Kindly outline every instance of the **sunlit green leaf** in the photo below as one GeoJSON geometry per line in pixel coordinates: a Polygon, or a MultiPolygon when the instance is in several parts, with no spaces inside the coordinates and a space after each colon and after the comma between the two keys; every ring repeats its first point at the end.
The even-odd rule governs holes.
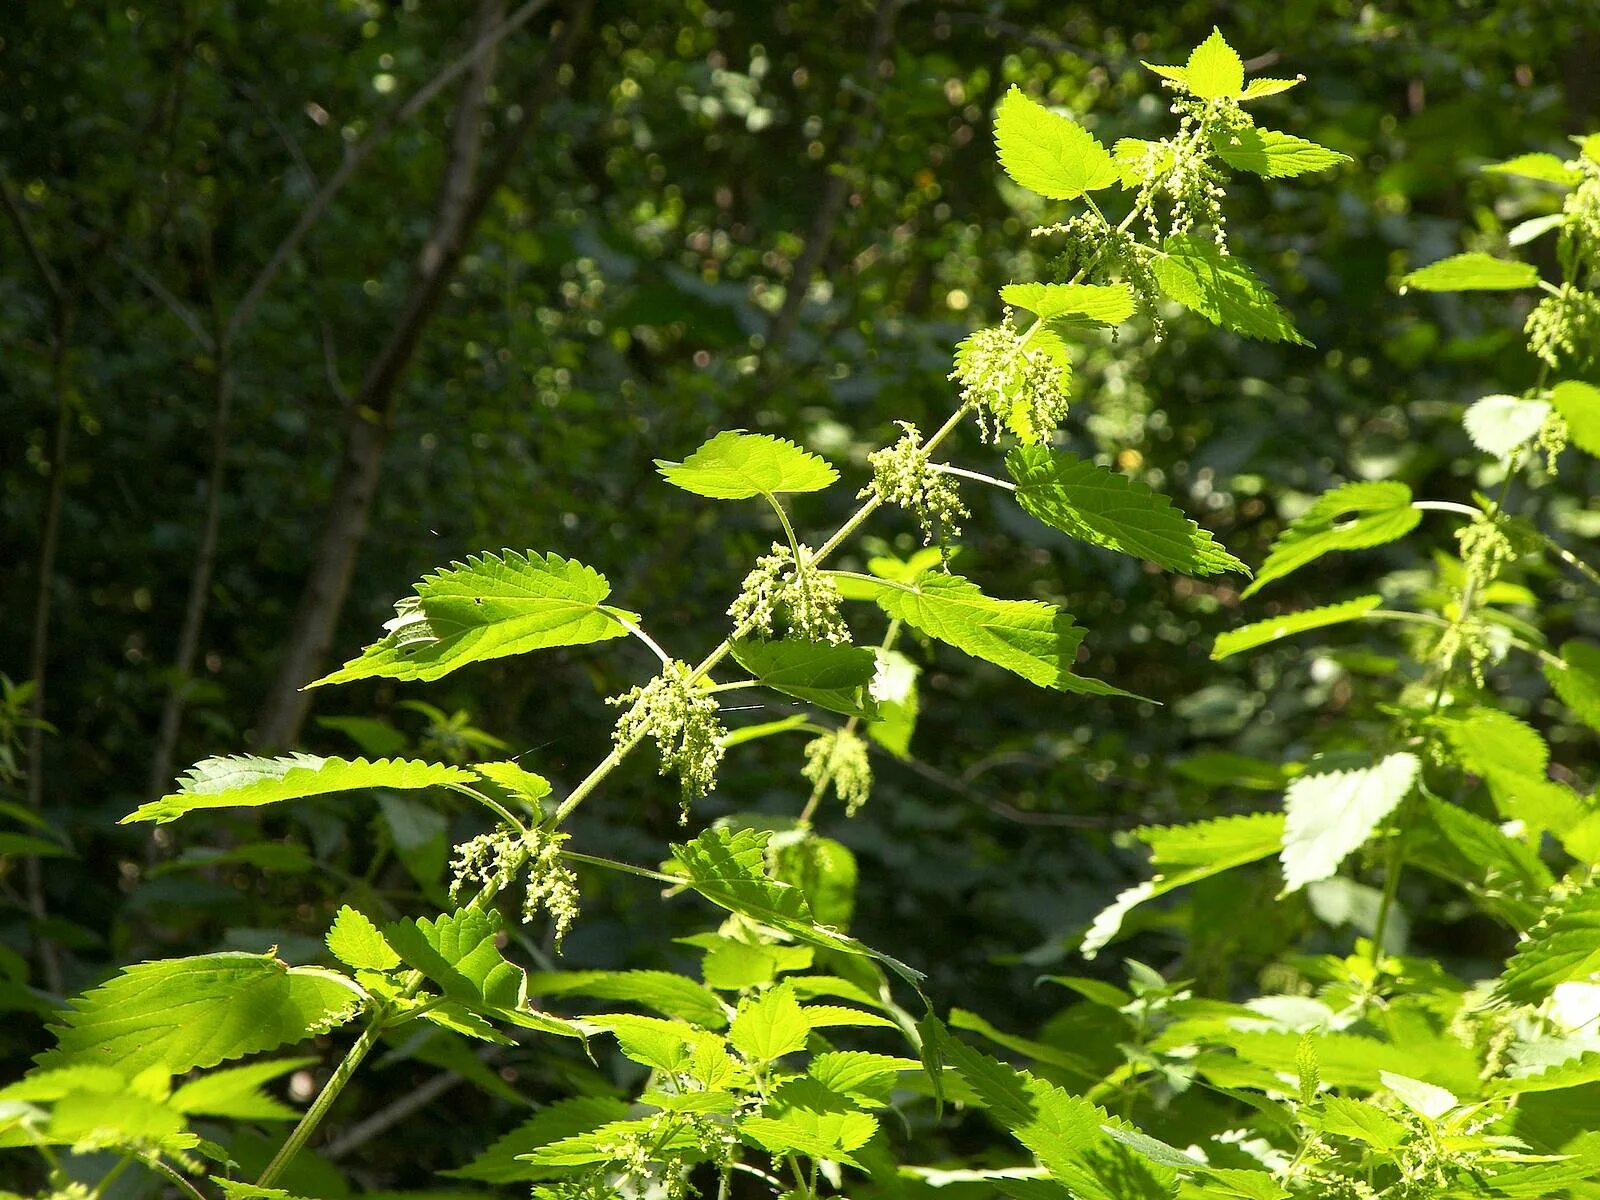
{"type": "Polygon", "coordinates": [[[1018,184],[1049,199],[1068,200],[1118,182],[1118,172],[1109,153],[1092,134],[1070,119],[1052,112],[1026,96],[1013,84],[1001,102],[996,115],[995,133],[1000,161],[1007,174],[1018,184]]]}
{"type": "Polygon", "coordinates": [[[1006,457],[1007,469],[1017,484],[1016,498],[1025,511],[1043,523],[1093,545],[1149,560],[1168,569],[1204,576],[1230,570],[1248,572],[1242,563],[1172,505],[1169,500],[1143,483],[1064,452],[1034,446],[1014,448],[1006,457]]]}

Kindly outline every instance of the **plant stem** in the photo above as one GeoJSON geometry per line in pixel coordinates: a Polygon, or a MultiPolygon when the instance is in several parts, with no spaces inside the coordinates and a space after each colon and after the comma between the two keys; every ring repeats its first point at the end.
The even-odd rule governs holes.
{"type": "Polygon", "coordinates": [[[611,609],[603,609],[603,611],[631,634],[645,644],[656,656],[663,665],[667,666],[671,664],[671,658],[657,642],[638,625],[622,615],[618,611],[611,609]]]}
{"type": "Polygon", "coordinates": [[[1016,484],[987,474],[952,466],[947,464],[930,464],[930,469],[938,473],[959,477],[983,483],[998,488],[1014,492],[1018,489],[1016,484]]]}
{"type": "Polygon", "coordinates": [[[1385,952],[1384,943],[1390,916],[1396,900],[1404,862],[1404,826],[1394,834],[1394,841],[1385,870],[1385,882],[1373,934],[1372,965],[1377,968],[1385,952]]]}
{"type": "Polygon", "coordinates": [[[256,1181],[258,1187],[269,1187],[288,1166],[318,1127],[366,1057],[376,1045],[384,1020],[384,1013],[374,1013],[363,1031],[337,1066],[310,1107],[256,1181]]]}

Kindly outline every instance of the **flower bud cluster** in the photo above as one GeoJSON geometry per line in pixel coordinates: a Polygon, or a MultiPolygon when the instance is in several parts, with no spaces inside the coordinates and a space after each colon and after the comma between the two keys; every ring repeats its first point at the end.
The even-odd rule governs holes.
{"type": "Polygon", "coordinates": [[[741,592],[727,611],[738,627],[748,629],[770,640],[780,628],[803,639],[834,644],[849,643],[850,633],[841,613],[842,597],[834,580],[814,567],[811,548],[801,544],[798,564],[790,547],[774,542],[771,554],[760,557],[741,585],[741,592]]]}
{"type": "Polygon", "coordinates": [[[1564,366],[1583,370],[1595,362],[1600,349],[1600,296],[1568,284],[1563,284],[1555,294],[1546,296],[1531,312],[1524,326],[1530,350],[1552,368],[1560,369],[1564,366]]]}
{"type": "Polygon", "coordinates": [[[705,795],[715,786],[716,774],[724,753],[721,741],[726,731],[719,717],[718,701],[692,680],[693,670],[687,663],[676,661],[667,664],[659,676],[618,696],[608,698],[607,704],[626,708],[618,720],[612,735],[617,746],[628,746],[644,735],[654,740],[660,759],[660,774],[677,774],[681,789],[682,819],[686,823],[689,803],[705,795]]]}
{"type": "Polygon", "coordinates": [[[500,891],[511,886],[526,867],[527,873],[521,919],[530,924],[542,910],[552,919],[555,946],[558,952],[565,935],[579,914],[579,895],[576,876],[560,855],[567,835],[535,828],[524,835],[504,826],[492,832],[477,836],[456,846],[452,864],[451,900],[458,901],[465,892],[491,886],[500,891]]]}
{"type": "Polygon", "coordinates": [[[905,433],[899,441],[869,455],[869,462],[873,470],[872,482],[858,494],[858,499],[874,495],[884,502],[904,508],[915,517],[923,533],[923,545],[937,541],[944,557],[948,561],[950,541],[961,534],[960,521],[971,514],[963,504],[953,478],[934,469],[922,444],[920,433],[914,423],[898,422],[905,433]]]}
{"type": "Polygon", "coordinates": [[[873,781],[873,776],[866,743],[853,731],[842,728],[821,735],[809,742],[804,749],[806,762],[802,769],[803,776],[817,788],[831,786],[836,796],[845,806],[847,816],[853,817],[870,797],[873,781]]]}
{"type": "Polygon", "coordinates": [[[1042,445],[1066,415],[1069,404],[1066,392],[1067,374],[1047,348],[1029,345],[1029,337],[1017,333],[1009,308],[1001,325],[976,331],[961,342],[950,378],[960,383],[962,400],[973,405],[982,437],[995,442],[1001,430],[1008,428],[1021,440],[1042,445]]]}
{"type": "Polygon", "coordinates": [[[1547,474],[1554,475],[1557,469],[1557,460],[1569,443],[1570,432],[1567,422],[1560,413],[1552,409],[1545,417],[1536,436],[1535,445],[1545,458],[1545,469],[1547,474]]]}

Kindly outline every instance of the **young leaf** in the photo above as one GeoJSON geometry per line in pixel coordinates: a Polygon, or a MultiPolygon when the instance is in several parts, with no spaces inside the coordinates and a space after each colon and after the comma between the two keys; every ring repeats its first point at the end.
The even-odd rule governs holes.
{"type": "Polygon", "coordinates": [[[738,1132],[750,1142],[775,1154],[801,1154],[814,1159],[862,1166],[849,1155],[867,1143],[878,1130],[878,1122],[870,1115],[861,1111],[852,1100],[833,1092],[814,1078],[798,1077],[787,1081],[777,1088],[758,1116],[746,1117],[736,1123],[738,1132]]]}
{"type": "Polygon", "coordinates": [[[1134,296],[1126,284],[1096,285],[1028,282],[1008,284],[1001,288],[1000,296],[1004,303],[1029,311],[1046,323],[1081,320],[1109,325],[1117,325],[1127,320],[1135,310],[1134,296]]]}
{"type": "Polygon", "coordinates": [[[439,986],[444,995],[479,1015],[561,1036],[582,1037],[582,1032],[568,1021],[529,1009],[526,972],[504,958],[497,944],[503,921],[496,910],[462,909],[433,919],[421,918],[390,923],[384,930],[384,938],[406,964],[421,972],[439,986]]]}
{"type": "Polygon", "coordinates": [[[129,1076],[157,1065],[175,1074],[295,1043],[344,1023],[362,1008],[366,995],[350,979],[326,969],[287,966],[272,955],[229,952],[136,964],[72,1001],[52,1030],[58,1045],[36,1058],[41,1067],[60,1067],[82,1062],[111,1063],[129,1076]]]}
{"type": "Polygon", "coordinates": [[[1250,81],[1240,96],[1241,101],[1248,101],[1282,93],[1304,82],[1304,75],[1293,79],[1261,78],[1250,81]]]}
{"type": "Polygon", "coordinates": [[[1019,185],[1048,198],[1068,201],[1088,192],[1116,184],[1119,175],[1110,154],[1092,134],[1070,119],[1052,112],[1023,94],[1014,84],[998,106],[995,129],[1000,162],[1008,175],[1019,185]]]}
{"type": "Polygon", "coordinates": [[[1290,784],[1285,796],[1286,822],[1281,856],[1287,893],[1297,891],[1307,883],[1331,877],[1345,857],[1365,843],[1411,789],[1420,769],[1420,761],[1411,753],[1401,752],[1389,755],[1370,768],[1301,775],[1290,784]]]}
{"type": "Polygon", "coordinates": [[[1319,1108],[1308,1110],[1305,1115],[1323,1132],[1351,1139],[1372,1147],[1381,1153],[1395,1150],[1413,1134],[1410,1127],[1369,1103],[1329,1096],[1323,1099],[1319,1108]]]}
{"type": "Polygon", "coordinates": [[[871,1106],[887,1103],[893,1087],[903,1073],[920,1071],[923,1065],[916,1060],[858,1051],[837,1051],[815,1055],[808,1065],[807,1074],[833,1092],[871,1106]]]}
{"type": "Polygon", "coordinates": [[[453,783],[472,783],[474,778],[470,771],[446,765],[412,760],[348,760],[297,754],[270,759],[246,755],[205,759],[180,777],[178,791],[143,805],[120,821],[124,824],[137,821],[169,822],[191,811],[214,808],[251,807],[337,792],[377,788],[411,790],[453,783]]]}
{"type": "MultiPolygon", "coordinates": [[[[396,603],[396,616],[384,624],[388,634],[341,668],[308,686],[320,686],[376,677],[429,682],[471,663],[556,647],[588,644],[627,635],[627,631],[602,604],[611,591],[608,581],[593,569],[555,554],[505,552],[483,553],[424,577],[414,588],[415,594],[396,603]]],[[[638,615],[617,611],[631,622],[638,623],[638,615]]]]}
{"type": "Polygon", "coordinates": [[[1230,166],[1268,178],[1283,178],[1321,171],[1352,161],[1349,156],[1305,139],[1273,130],[1243,127],[1227,135],[1215,134],[1212,139],[1217,155],[1230,166]]]}
{"type": "Polygon", "coordinates": [[[681,463],[656,459],[657,470],[667,481],[684,490],[708,498],[733,500],[790,493],[804,493],[822,490],[838,480],[838,472],[820,457],[783,438],[734,430],[716,434],[681,463]]]}
{"type": "Polygon", "coordinates": [[[1078,949],[1088,959],[1116,937],[1127,914],[1142,903],[1238,866],[1270,857],[1280,852],[1286,821],[1281,813],[1260,813],[1205,821],[1185,826],[1147,827],[1136,831],[1136,836],[1152,849],[1152,865],[1162,869],[1149,880],[1121,893],[1112,904],[1096,916],[1078,949]]]}
{"type": "Polygon", "coordinates": [[[1514,396],[1497,394],[1483,397],[1472,404],[1464,414],[1463,425],[1470,439],[1479,450],[1505,461],[1536,437],[1551,409],[1551,405],[1545,401],[1524,399],[1514,396]]]}
{"type": "Polygon", "coordinates": [[[1513,290],[1536,286],[1539,281],[1538,269],[1531,264],[1497,258],[1481,252],[1470,252],[1449,257],[1412,272],[1402,278],[1400,287],[1436,292],[1450,292],[1476,290],[1513,290]]]}
{"type": "Polygon", "coordinates": [[[1100,681],[1080,676],[1070,671],[1085,631],[1073,623],[1072,617],[1043,602],[998,600],[984,595],[976,585],[956,575],[928,574],[914,584],[880,587],[874,597],[883,611],[935,639],[1017,674],[1039,686],[1092,695],[1130,695],[1100,681]]]}
{"type": "Polygon", "coordinates": [[[792,986],[786,981],[771,986],[759,995],[742,1002],[729,1028],[728,1041],[753,1064],[769,1063],[804,1048],[810,1033],[811,1025],[795,996],[792,986]]]}
{"type": "Polygon", "coordinates": [[[1092,545],[1146,559],[1168,569],[1202,576],[1230,570],[1248,573],[1246,567],[1162,496],[1146,485],[1065,452],[1032,446],[1015,448],[1006,457],[1006,467],[1017,484],[1016,497],[1023,509],[1041,522],[1092,545]]]}
{"type": "Polygon", "coordinates": [[[1562,701],[1576,717],[1595,731],[1600,732],[1600,647],[1588,642],[1568,641],[1560,647],[1561,666],[1547,663],[1544,667],[1546,678],[1562,701]]]}
{"type": "Polygon", "coordinates": [[[1582,182],[1582,171],[1567,166],[1557,155],[1545,152],[1520,155],[1504,161],[1487,165],[1483,168],[1486,172],[1521,177],[1568,186],[1582,182]]]}
{"type": "Polygon", "coordinates": [[[472,770],[518,802],[528,811],[535,813],[540,812],[540,801],[551,793],[551,784],[541,776],[526,770],[516,763],[508,762],[473,763],[472,770]]]}
{"type": "Polygon", "coordinates": [[[1324,494],[1282,532],[1253,582],[1241,594],[1247,598],[1272,581],[1283,578],[1325,554],[1336,551],[1371,548],[1403,537],[1416,527],[1422,514],[1411,506],[1412,494],[1407,486],[1396,481],[1346,483],[1324,494]]]}
{"type": "Polygon", "coordinates": [[[1239,259],[1225,254],[1211,239],[1189,234],[1167,238],[1161,255],[1153,259],[1153,269],[1162,290],[1173,300],[1220,326],[1244,336],[1272,342],[1287,341],[1302,345],[1311,345],[1296,330],[1287,313],[1277,303],[1270,290],[1239,259]]]}
{"type": "Polygon", "coordinates": [[[1437,1121],[1458,1106],[1460,1102],[1454,1094],[1442,1087],[1388,1071],[1382,1071],[1379,1076],[1383,1084],[1405,1107],[1431,1121],[1437,1121]]]}
{"type": "Polygon", "coordinates": [[[364,914],[346,904],[339,911],[325,939],[330,952],[345,965],[358,970],[388,971],[399,965],[401,960],[374,924],[364,914]]]}
{"type": "Polygon", "coordinates": [[[1256,648],[1299,633],[1357,620],[1382,605],[1381,596],[1369,595],[1343,602],[1266,619],[1217,635],[1210,656],[1213,661],[1220,661],[1235,654],[1256,648]]]}
{"type": "Polygon", "coordinates": [[[600,999],[635,1003],[672,1018],[687,1021],[707,1029],[717,1030],[726,1027],[728,1019],[721,1001],[705,987],[684,976],[669,972],[652,970],[608,971],[534,972],[528,976],[528,992],[540,996],[584,995],[600,999]]]}
{"type": "Polygon", "coordinates": [[[877,706],[868,689],[877,671],[877,656],[871,648],[828,644],[797,639],[770,641],[743,639],[733,645],[732,656],[762,684],[784,694],[848,716],[873,717],[877,706]]]}
{"type": "Polygon", "coordinates": [[[1553,386],[1550,392],[1550,400],[1567,424],[1571,441],[1587,454],[1600,458],[1600,388],[1578,381],[1563,381],[1553,386]]]}
{"type": "Polygon", "coordinates": [[[1243,65],[1239,56],[1225,40],[1219,29],[1214,27],[1210,35],[1192,51],[1184,71],[1184,81],[1189,90],[1202,99],[1239,99],[1244,89],[1243,65]]]}
{"type": "Polygon", "coordinates": [[[1551,908],[1508,963],[1496,987],[1496,994],[1500,999],[1516,1004],[1539,1004],[1561,983],[1590,978],[1600,967],[1600,888],[1588,887],[1551,908]]]}

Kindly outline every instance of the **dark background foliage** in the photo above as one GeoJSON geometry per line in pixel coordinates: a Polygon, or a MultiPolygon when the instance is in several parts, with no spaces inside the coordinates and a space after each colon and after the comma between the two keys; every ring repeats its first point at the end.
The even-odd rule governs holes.
{"type": "MultiPolygon", "coordinates": [[[[1241,181],[1229,198],[1234,248],[1272,282],[1314,348],[1246,343],[1187,316],[1080,348],[1068,444],[1150,481],[1252,563],[1311,495],[1343,479],[1388,475],[1463,501],[1477,482],[1458,419],[1463,403],[1529,381],[1515,318],[1502,298],[1399,296],[1393,281],[1409,267],[1497,240],[1543,202],[1536,187],[1487,180],[1480,165],[1600,127],[1600,11],[1588,3],[994,4],[549,2],[421,110],[385,130],[386,118],[515,7],[369,0],[8,4],[0,12],[0,163],[8,215],[0,235],[0,671],[17,683],[38,677],[48,733],[19,730],[4,781],[10,830],[35,803],[71,849],[32,879],[21,857],[0,858],[0,950],[18,1010],[0,1033],[12,1069],[45,1041],[22,987],[77,991],[120,962],[227,946],[309,957],[338,897],[405,912],[435,894],[448,836],[472,832],[469,816],[348,798],[259,820],[190,821],[152,838],[115,821],[196,758],[248,748],[473,754],[473,729],[499,737],[561,790],[606,752],[612,713],[601,702],[649,673],[637,646],[620,643],[470,669],[433,685],[365,685],[313,694],[308,720],[284,719],[286,650],[318,622],[332,634],[319,671],[356,652],[420,573],[481,548],[553,549],[597,567],[674,653],[693,660],[718,639],[738,580],[778,532],[762,509],[702,503],[659,484],[650,460],[680,457],[721,427],[778,432],[829,456],[854,484],[898,418],[934,428],[952,406],[948,355],[965,331],[998,315],[997,286],[1052,271],[1026,234],[1050,212],[1003,180],[992,161],[991,108],[1010,83],[1078,112],[1103,139],[1152,134],[1169,118],[1142,60],[1175,62],[1216,23],[1256,69],[1309,82],[1263,106],[1272,123],[1353,156],[1339,172],[1283,185],[1241,181]],[[371,135],[373,148],[257,297],[250,287],[342,160],[371,135]],[[376,481],[355,537],[330,542],[365,468],[376,481]],[[451,227],[453,179],[483,190],[482,218],[451,227]]],[[[879,759],[876,796],[860,818],[823,821],[861,862],[856,932],[930,971],[934,994],[1010,1028],[1033,1027],[1060,999],[1030,985],[1042,970],[1088,971],[1071,950],[1089,917],[1141,870],[1118,830],[1271,803],[1276,793],[1214,784],[1203,756],[1231,750],[1275,763],[1360,740],[1386,659],[1286,649],[1218,667],[1206,659],[1211,636],[1243,619],[1237,582],[1176,579],[1034,529],[990,492],[974,491],[962,564],[992,594],[1057,601],[1091,631],[1084,668],[1162,706],[1026,692],[998,672],[927,646],[914,763],[879,759]]],[[[1304,921],[1295,904],[1270,910],[1232,883],[1146,924],[1132,952],[1226,993],[1304,921]]],[[[698,915],[614,877],[585,879],[587,914],[567,944],[568,965],[661,966],[698,915]]],[[[676,790],[631,762],[574,826],[577,843],[650,864],[677,830],[676,790]]],[[[695,822],[750,809],[793,815],[805,798],[795,743],[774,739],[737,753],[695,822]]],[[[461,1138],[430,1108],[367,1167],[392,1184],[462,1159],[461,1138]]],[[[1250,607],[1253,617],[1336,593],[1343,582],[1431,566],[1410,544],[1331,565],[1250,607]]],[[[1575,467],[1526,502],[1575,540],[1595,535],[1595,467],[1575,467]]],[[[1415,928],[1437,953],[1499,955],[1501,944],[1437,910],[1415,928]]],[[[830,530],[851,503],[846,485],[797,505],[805,530],[830,530]]],[[[529,1054],[517,1085],[536,1097],[561,1092],[566,1068],[529,1054]]],[[[433,1074],[404,1055],[369,1079],[369,1099],[433,1074]]],[[[868,531],[907,552],[914,532],[891,516],[868,531]]]]}

